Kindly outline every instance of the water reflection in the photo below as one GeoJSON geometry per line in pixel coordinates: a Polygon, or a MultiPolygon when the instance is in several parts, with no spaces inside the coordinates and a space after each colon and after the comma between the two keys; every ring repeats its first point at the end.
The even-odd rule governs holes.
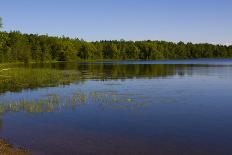
{"type": "Polygon", "coordinates": [[[163,78],[180,77],[197,75],[202,76],[222,76],[231,77],[232,71],[230,65],[189,64],[145,64],[105,63],[52,63],[50,64],[41,64],[19,65],[10,66],[11,68],[1,72],[0,81],[0,93],[3,93],[7,91],[18,91],[29,88],[32,89],[40,87],[48,87],[69,84],[75,82],[83,82],[89,79],[101,80],[103,81],[115,79],[141,79],[148,78],[146,79],[157,78],[163,78]]]}
{"type": "Polygon", "coordinates": [[[25,66],[12,66],[10,71],[3,74],[14,78],[10,79],[2,78],[7,81],[1,83],[0,106],[0,120],[1,136],[7,139],[14,144],[25,147],[39,154],[111,154],[117,152],[116,154],[171,154],[220,154],[225,155],[231,152],[231,135],[232,128],[231,117],[232,66],[228,65],[206,64],[160,64],[94,63],[57,63],[53,64],[33,64],[25,66]]]}

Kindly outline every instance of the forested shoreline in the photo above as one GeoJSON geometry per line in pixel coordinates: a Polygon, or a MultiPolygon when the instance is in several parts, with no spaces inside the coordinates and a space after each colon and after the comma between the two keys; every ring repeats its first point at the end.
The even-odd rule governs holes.
{"type": "Polygon", "coordinates": [[[17,31],[11,32],[0,32],[0,63],[19,62],[40,62],[63,61],[90,60],[105,60],[103,59],[111,60],[109,59],[116,60],[155,60],[178,59],[212,58],[232,58],[232,46],[206,44],[199,44],[185,43],[181,42],[177,43],[161,41],[126,41],[122,40],[118,41],[104,41],[88,42],[83,40],[70,38],[66,37],[55,37],[46,35],[28,34],[23,34],[17,31]]]}

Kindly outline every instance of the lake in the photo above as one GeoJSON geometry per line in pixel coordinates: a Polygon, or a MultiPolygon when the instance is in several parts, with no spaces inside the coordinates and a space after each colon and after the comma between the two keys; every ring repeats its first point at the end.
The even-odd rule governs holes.
{"type": "Polygon", "coordinates": [[[232,155],[232,59],[204,59],[202,60],[138,61],[94,62],[90,63],[64,63],[44,64],[14,65],[4,72],[0,72],[0,83],[0,136],[7,140],[15,146],[27,148],[34,154],[39,155],[73,154],[88,155],[96,154],[105,155],[155,155],[232,155]]]}

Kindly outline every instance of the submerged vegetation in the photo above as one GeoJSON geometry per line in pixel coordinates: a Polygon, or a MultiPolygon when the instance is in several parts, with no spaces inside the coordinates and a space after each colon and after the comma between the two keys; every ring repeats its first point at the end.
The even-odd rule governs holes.
{"type": "Polygon", "coordinates": [[[102,60],[106,59],[123,60],[134,59],[139,60],[150,60],[173,59],[181,59],[204,58],[232,58],[232,46],[217,45],[207,44],[199,44],[185,43],[181,42],[177,43],[161,41],[126,41],[122,40],[118,41],[104,41],[88,42],[81,40],[77,38],[74,39],[66,37],[53,37],[45,35],[29,34],[23,34],[19,32],[15,31],[16,32],[0,32],[0,63],[17,62],[39,62],[62,61],[90,60],[102,60]]]}

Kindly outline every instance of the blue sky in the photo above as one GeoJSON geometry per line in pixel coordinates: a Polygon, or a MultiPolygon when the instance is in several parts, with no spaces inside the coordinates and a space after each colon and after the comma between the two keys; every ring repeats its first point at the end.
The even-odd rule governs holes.
{"type": "Polygon", "coordinates": [[[190,41],[195,43],[204,42],[224,44],[232,44],[232,0],[1,0],[0,9],[0,15],[3,19],[4,25],[4,30],[8,31],[13,30],[18,30],[24,33],[33,33],[75,37],[82,38],[89,41],[100,40],[112,40],[116,39],[135,40],[151,40],[182,41],[186,42],[190,41]]]}

